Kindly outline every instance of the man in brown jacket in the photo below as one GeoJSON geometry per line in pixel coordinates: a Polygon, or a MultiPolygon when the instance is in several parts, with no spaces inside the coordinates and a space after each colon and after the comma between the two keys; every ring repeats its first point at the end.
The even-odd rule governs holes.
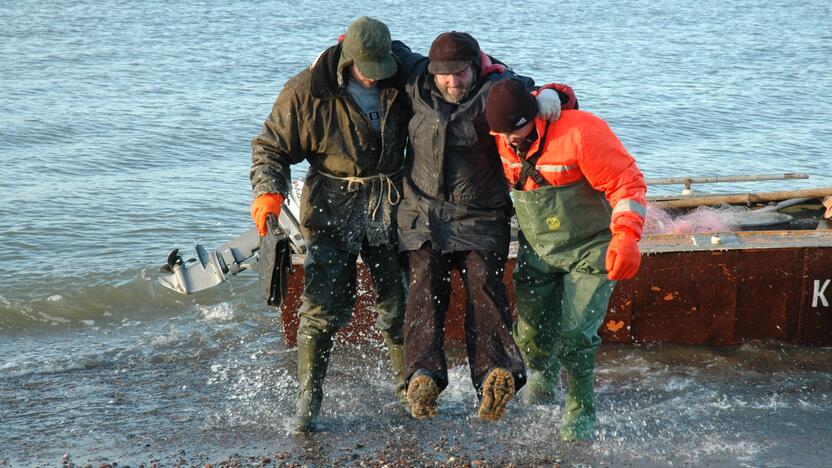
{"type": "Polygon", "coordinates": [[[378,315],[377,326],[385,340],[397,378],[396,396],[407,405],[404,382],[402,326],[404,315],[405,288],[396,239],[396,206],[400,199],[407,126],[410,109],[402,89],[404,80],[402,67],[391,53],[391,38],[387,26],[372,18],[362,17],[350,24],[342,43],[326,49],[314,64],[288,81],[280,93],[260,134],[252,141],[253,159],[250,176],[255,199],[252,205],[252,216],[263,236],[268,214],[279,214],[284,197],[290,189],[290,165],[306,160],[309,165],[301,201],[301,226],[308,248],[304,264],[305,276],[298,334],[298,372],[299,390],[292,430],[298,432],[314,431],[322,401],[324,380],[336,331],[348,322],[355,304],[356,261],[359,253],[371,272],[378,315]]]}

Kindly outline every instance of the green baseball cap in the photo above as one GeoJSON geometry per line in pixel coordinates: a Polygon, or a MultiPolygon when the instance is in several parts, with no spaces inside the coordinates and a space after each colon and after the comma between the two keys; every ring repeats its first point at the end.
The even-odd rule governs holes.
{"type": "Polygon", "coordinates": [[[380,80],[388,78],[395,74],[397,70],[397,65],[391,50],[391,36],[388,28],[383,22],[364,16],[353,21],[349,26],[342,43],[341,54],[339,61],[339,68],[351,63],[355,64],[359,71],[364,77],[374,80],[380,80]]]}

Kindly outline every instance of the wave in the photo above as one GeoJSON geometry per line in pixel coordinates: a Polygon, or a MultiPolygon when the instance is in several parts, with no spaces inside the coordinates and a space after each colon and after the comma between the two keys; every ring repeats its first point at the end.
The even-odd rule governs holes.
{"type": "MultiPolygon", "coordinates": [[[[145,321],[177,316],[193,310],[195,306],[214,306],[228,302],[232,308],[236,304],[256,304],[260,300],[256,275],[243,273],[222,285],[195,295],[185,296],[169,290],[158,283],[156,273],[147,269],[137,269],[114,274],[95,274],[73,277],[44,276],[13,287],[0,289],[0,333],[12,333],[42,329],[63,330],[82,329],[134,321],[145,321]]],[[[223,311],[212,311],[213,318],[222,318],[223,311]]]]}
{"type": "Polygon", "coordinates": [[[197,366],[222,354],[251,356],[263,349],[273,349],[283,343],[279,310],[263,304],[255,275],[242,275],[223,285],[191,296],[184,296],[164,288],[147,270],[125,272],[116,278],[102,276],[46,279],[14,298],[0,297],[0,378],[25,378],[30,375],[56,375],[81,373],[109,367],[118,373],[127,368],[165,366],[197,366]]]}

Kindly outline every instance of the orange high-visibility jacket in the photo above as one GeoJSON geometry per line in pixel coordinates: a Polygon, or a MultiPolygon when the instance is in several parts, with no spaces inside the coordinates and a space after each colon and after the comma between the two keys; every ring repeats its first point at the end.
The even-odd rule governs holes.
{"type": "MultiPolygon", "coordinates": [[[[640,239],[646,211],[646,186],[643,176],[632,157],[606,123],[593,114],[578,110],[564,110],[558,120],[550,124],[545,142],[541,142],[547,122],[539,117],[535,119],[538,140],[532,143],[526,154],[530,157],[538,152],[538,148],[543,144],[543,152],[535,164],[536,169],[551,186],[561,186],[573,183],[585,178],[594,189],[603,193],[613,209],[610,228],[614,234],[630,230],[640,239]]],[[[497,143],[505,174],[511,186],[516,186],[520,177],[521,163],[513,148],[497,135],[497,143]]],[[[520,189],[526,191],[540,187],[529,177],[520,189]]]]}

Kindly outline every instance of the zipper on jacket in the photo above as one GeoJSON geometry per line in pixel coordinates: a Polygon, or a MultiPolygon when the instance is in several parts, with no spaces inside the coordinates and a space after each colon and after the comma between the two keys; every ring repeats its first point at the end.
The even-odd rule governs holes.
{"type": "Polygon", "coordinates": [[[395,100],[398,96],[398,90],[394,89],[391,90],[387,89],[382,91],[380,88],[380,98],[382,98],[382,105],[387,106],[389,102],[389,107],[383,109],[383,116],[381,120],[379,129],[380,135],[380,146],[381,144],[379,159],[376,168],[377,172],[381,173],[382,162],[385,156],[385,146],[384,129],[395,100]],[[395,95],[390,99],[383,99],[383,95],[393,93],[395,95]]]}
{"type": "Polygon", "coordinates": [[[438,194],[442,196],[442,199],[447,199],[444,177],[445,168],[444,167],[444,157],[442,156],[444,153],[444,141],[441,137],[440,133],[441,113],[440,117],[436,118],[435,125],[435,158],[438,162],[439,170],[439,176],[437,186],[438,194]]]}

